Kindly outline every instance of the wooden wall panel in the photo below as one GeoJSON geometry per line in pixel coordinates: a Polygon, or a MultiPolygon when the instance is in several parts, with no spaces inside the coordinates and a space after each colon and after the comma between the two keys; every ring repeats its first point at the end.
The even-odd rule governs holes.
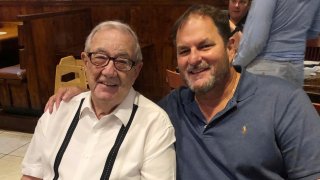
{"type": "MultiPolygon", "coordinates": [[[[68,0],[69,1],[61,0],[30,0],[18,1],[14,0],[8,1],[0,1],[0,21],[10,21],[17,20],[15,15],[22,14],[26,14],[44,12],[49,12],[87,7],[91,9],[92,24],[95,25],[104,20],[113,20],[117,19],[129,24],[137,33],[141,43],[145,45],[153,45],[147,48],[151,52],[144,52],[144,64],[141,76],[138,79],[135,86],[140,92],[156,102],[168,92],[168,87],[165,80],[165,69],[174,69],[176,66],[175,53],[169,36],[172,26],[175,21],[190,5],[196,2],[192,0],[141,0],[137,1],[127,0],[68,0]]],[[[205,3],[212,4],[223,9],[227,6],[228,0],[198,0],[197,3],[205,3]]],[[[68,36],[62,36],[56,41],[69,41],[68,36]]]]}

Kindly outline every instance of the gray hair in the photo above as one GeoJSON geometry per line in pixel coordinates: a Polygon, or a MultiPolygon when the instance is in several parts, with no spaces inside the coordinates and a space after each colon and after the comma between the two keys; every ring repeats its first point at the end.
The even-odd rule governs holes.
{"type": "Polygon", "coordinates": [[[85,47],[84,51],[87,52],[89,52],[92,39],[96,32],[97,32],[100,30],[105,28],[116,29],[126,32],[128,32],[132,37],[135,42],[135,61],[138,62],[142,61],[143,57],[142,56],[141,48],[139,43],[138,38],[136,34],[129,25],[126,24],[118,21],[106,21],[102,22],[96,26],[94,28],[88,36],[85,43],[85,47]]]}

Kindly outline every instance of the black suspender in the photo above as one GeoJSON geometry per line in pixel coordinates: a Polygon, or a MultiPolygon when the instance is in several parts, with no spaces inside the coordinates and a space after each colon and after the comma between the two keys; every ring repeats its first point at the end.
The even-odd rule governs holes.
{"type": "Polygon", "coordinates": [[[79,117],[82,104],[83,104],[84,98],[83,98],[80,103],[79,107],[68,130],[63,142],[57,154],[54,164],[54,176],[53,180],[57,180],[59,177],[58,169],[62,159],[64,153],[71,139],[73,133],[77,125],[80,118],[79,117]]]}
{"type": "MultiPolygon", "coordinates": [[[[113,166],[120,147],[127,133],[134,118],[136,111],[138,107],[135,103],[133,106],[132,112],[126,128],[123,124],[118,134],[115,142],[113,146],[108,155],[102,174],[100,180],[108,180],[110,176],[113,166]]],[[[84,98],[81,101],[77,111],[69,128],[62,144],[59,150],[55,159],[54,166],[54,176],[53,180],[57,180],[59,178],[59,174],[58,169],[62,159],[64,153],[69,143],[80,118],[79,117],[82,104],[83,104],[84,98]]]]}
{"type": "Polygon", "coordinates": [[[134,104],[133,107],[133,109],[128,123],[126,127],[125,128],[123,124],[117,136],[115,143],[109,153],[105,164],[103,172],[101,176],[100,180],[108,180],[110,176],[118,151],[125,137],[133,119],[135,114],[138,107],[138,106],[134,104]]]}

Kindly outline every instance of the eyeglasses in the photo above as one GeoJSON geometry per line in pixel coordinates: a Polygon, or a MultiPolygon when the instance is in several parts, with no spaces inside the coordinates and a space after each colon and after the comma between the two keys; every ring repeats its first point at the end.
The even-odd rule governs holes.
{"type": "Polygon", "coordinates": [[[250,3],[249,2],[248,0],[229,0],[229,2],[233,4],[237,4],[238,3],[240,5],[246,6],[250,3]]]}
{"type": "Polygon", "coordinates": [[[88,52],[87,54],[92,64],[98,67],[104,67],[108,65],[110,61],[110,60],[114,62],[114,65],[117,70],[122,71],[129,71],[133,68],[132,67],[136,65],[136,62],[133,61],[129,59],[121,57],[112,57],[102,53],[98,52],[88,52]]]}

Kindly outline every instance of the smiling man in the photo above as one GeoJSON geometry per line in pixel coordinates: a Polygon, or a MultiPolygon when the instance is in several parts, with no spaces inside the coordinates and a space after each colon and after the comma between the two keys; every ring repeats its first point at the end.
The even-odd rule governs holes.
{"type": "Polygon", "coordinates": [[[254,75],[231,65],[235,54],[233,37],[229,39],[230,31],[227,15],[212,6],[204,5],[197,5],[188,9],[177,21],[174,27],[173,36],[177,51],[177,62],[180,73],[188,86],[173,91],[158,103],[168,114],[175,128],[176,135],[177,175],[179,180],[236,179],[316,179],[320,177],[320,122],[319,117],[308,97],[303,90],[292,85],[285,81],[275,77],[254,75]]]}
{"type": "Polygon", "coordinates": [[[153,180],[172,180],[176,179],[175,151],[173,145],[175,141],[174,130],[167,114],[158,106],[134,90],[132,87],[142,67],[142,59],[141,50],[136,35],[128,25],[114,21],[107,21],[96,26],[86,40],[85,51],[80,55],[85,63],[86,73],[90,90],[75,97],[69,102],[61,104],[60,108],[51,114],[47,112],[40,118],[31,142],[22,164],[23,180],[32,179],[74,179],[79,180],[100,179],[153,180]]]}

